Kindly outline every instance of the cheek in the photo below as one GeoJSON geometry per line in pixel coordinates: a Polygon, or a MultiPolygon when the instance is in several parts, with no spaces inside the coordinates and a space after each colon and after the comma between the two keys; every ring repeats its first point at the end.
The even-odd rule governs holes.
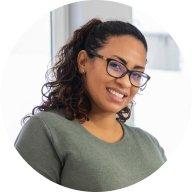
{"type": "Polygon", "coordinates": [[[87,76],[87,79],[90,86],[93,85],[96,87],[100,87],[104,86],[104,85],[107,81],[108,80],[108,76],[106,72],[105,65],[104,67],[103,63],[92,63],[89,68],[87,76]]]}
{"type": "Polygon", "coordinates": [[[101,69],[95,68],[95,70],[90,70],[87,74],[86,79],[86,83],[87,89],[89,93],[89,94],[94,95],[98,95],[102,90],[103,92],[105,85],[106,87],[107,79],[104,73],[102,73],[101,69]]]}

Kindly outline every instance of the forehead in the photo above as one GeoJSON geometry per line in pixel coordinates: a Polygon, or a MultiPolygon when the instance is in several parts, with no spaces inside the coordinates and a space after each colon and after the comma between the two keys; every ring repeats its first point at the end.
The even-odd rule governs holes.
{"type": "Polygon", "coordinates": [[[125,35],[121,36],[113,36],[108,38],[104,46],[100,49],[99,53],[100,53],[107,57],[111,57],[112,55],[116,55],[122,58],[128,63],[137,63],[144,64],[146,63],[146,59],[147,53],[145,48],[142,42],[134,37],[129,35],[125,35]]]}

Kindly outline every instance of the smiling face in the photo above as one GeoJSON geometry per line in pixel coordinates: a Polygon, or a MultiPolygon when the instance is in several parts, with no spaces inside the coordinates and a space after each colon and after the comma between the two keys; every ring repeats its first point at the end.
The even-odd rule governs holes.
{"type": "MultiPolygon", "coordinates": [[[[96,57],[90,59],[85,50],[79,52],[77,59],[78,65],[81,72],[82,68],[86,73],[86,79],[85,77],[86,84],[86,88],[89,94],[91,101],[93,110],[98,112],[105,113],[111,113],[115,114],[128,105],[132,100],[138,91],[138,88],[132,86],[127,75],[121,78],[115,78],[109,75],[106,70],[107,62],[103,59],[96,57]],[[127,96],[122,98],[122,99],[117,96],[108,90],[108,88],[118,91],[118,90],[124,92],[127,96]]],[[[146,63],[146,57],[147,55],[146,50],[142,42],[134,37],[127,35],[123,35],[121,36],[113,36],[109,38],[107,42],[103,47],[98,50],[97,54],[101,55],[107,58],[112,58],[116,60],[122,62],[116,56],[123,58],[127,63],[126,67],[130,70],[144,71],[146,63]]]]}

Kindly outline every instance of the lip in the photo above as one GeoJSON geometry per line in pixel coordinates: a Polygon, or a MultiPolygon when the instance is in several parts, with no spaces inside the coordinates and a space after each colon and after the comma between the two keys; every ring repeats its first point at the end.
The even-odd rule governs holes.
{"type": "Polygon", "coordinates": [[[123,98],[119,98],[113,94],[109,92],[109,91],[106,87],[106,90],[108,94],[110,101],[116,103],[117,104],[121,104],[122,105],[125,101],[126,97],[124,96],[123,98]]]}
{"type": "Polygon", "coordinates": [[[128,96],[126,92],[122,90],[116,88],[108,87],[105,89],[109,90],[107,89],[111,89],[115,91],[116,91],[116,92],[121,94],[124,95],[123,98],[128,96]]]}

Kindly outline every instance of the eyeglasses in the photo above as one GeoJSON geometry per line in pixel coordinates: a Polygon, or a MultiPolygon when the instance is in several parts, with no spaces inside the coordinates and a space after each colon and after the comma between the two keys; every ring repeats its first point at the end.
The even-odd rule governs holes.
{"type": "Polygon", "coordinates": [[[106,62],[107,60],[107,65],[106,70],[109,75],[116,78],[121,78],[128,74],[130,82],[133,86],[140,88],[141,88],[143,91],[146,86],[147,80],[148,82],[151,77],[145,73],[140,71],[132,70],[127,69],[127,68],[124,63],[120,63],[122,62],[116,60],[112,58],[107,58],[103,56],[96,53],[90,52],[89,53],[89,54],[105,60],[106,62]]]}

